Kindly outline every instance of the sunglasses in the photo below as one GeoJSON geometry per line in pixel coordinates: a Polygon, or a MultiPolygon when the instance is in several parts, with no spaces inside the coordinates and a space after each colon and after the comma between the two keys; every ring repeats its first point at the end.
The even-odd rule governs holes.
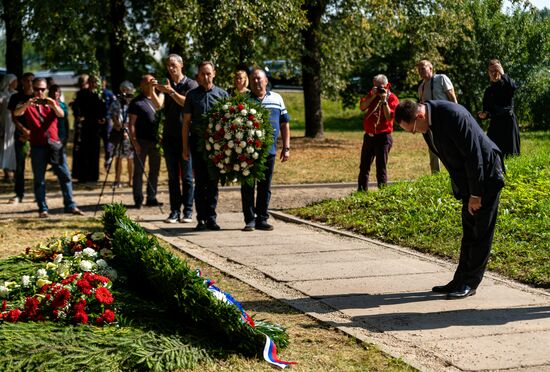
{"type": "Polygon", "coordinates": [[[43,92],[46,91],[46,88],[39,88],[33,87],[33,91],[39,92],[43,92]]]}

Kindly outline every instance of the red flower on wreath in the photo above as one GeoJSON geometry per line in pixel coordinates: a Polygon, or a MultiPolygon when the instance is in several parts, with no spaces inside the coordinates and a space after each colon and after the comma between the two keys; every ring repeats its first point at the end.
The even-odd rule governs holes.
{"type": "Polygon", "coordinates": [[[260,127],[260,123],[256,122],[255,123],[254,121],[253,126],[255,129],[259,129],[260,127]]]}
{"type": "Polygon", "coordinates": [[[65,279],[61,281],[61,284],[65,285],[73,283],[73,281],[77,278],[79,274],[77,273],[69,276],[65,279]]]}
{"type": "Polygon", "coordinates": [[[113,323],[115,320],[115,314],[112,310],[108,309],[106,309],[103,314],[102,317],[107,323],[113,323]]]}
{"type": "Polygon", "coordinates": [[[114,300],[113,296],[112,295],[108,289],[104,287],[101,287],[96,290],[95,295],[96,299],[101,303],[103,304],[110,305],[114,300]]]}
{"type": "Polygon", "coordinates": [[[92,292],[92,287],[89,281],[83,278],[77,281],[76,285],[82,293],[86,295],[90,295],[92,292]]]}
{"type": "Polygon", "coordinates": [[[36,297],[28,297],[25,302],[24,308],[24,312],[26,317],[32,320],[36,320],[39,314],[38,313],[38,306],[40,302],[36,297]]]}
{"type": "Polygon", "coordinates": [[[21,310],[17,309],[13,309],[12,311],[11,309],[5,317],[5,320],[9,322],[16,323],[21,315],[22,314],[21,310]]]}
{"type": "Polygon", "coordinates": [[[80,312],[76,312],[73,318],[74,322],[78,324],[78,323],[87,324],[88,322],[88,315],[83,311],[78,311],[80,312]]]}

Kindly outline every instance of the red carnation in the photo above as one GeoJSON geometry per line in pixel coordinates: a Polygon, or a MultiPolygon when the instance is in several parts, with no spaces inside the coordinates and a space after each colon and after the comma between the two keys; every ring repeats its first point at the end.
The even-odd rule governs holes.
{"type": "Polygon", "coordinates": [[[7,305],[7,300],[4,299],[2,302],[2,306],[1,310],[2,312],[6,311],[7,305]]]}
{"type": "Polygon", "coordinates": [[[73,320],[77,323],[87,324],[88,322],[88,316],[84,311],[80,311],[74,314],[73,320]]]}
{"type": "Polygon", "coordinates": [[[70,284],[77,278],[79,274],[73,274],[71,275],[65,279],[61,281],[61,284],[65,285],[70,284]]]}
{"type": "Polygon", "coordinates": [[[22,312],[18,309],[13,309],[12,311],[11,309],[5,317],[5,320],[9,322],[16,323],[20,316],[22,312]]]}
{"type": "Polygon", "coordinates": [[[104,321],[103,317],[99,317],[95,319],[94,322],[97,326],[103,326],[104,322],[104,321]]]}
{"type": "Polygon", "coordinates": [[[229,107],[229,109],[230,113],[234,113],[235,112],[235,108],[236,107],[233,106],[229,107]]]}
{"type": "Polygon", "coordinates": [[[89,239],[87,240],[86,241],[86,246],[88,247],[92,247],[93,245],[93,241],[89,239]]]}
{"type": "Polygon", "coordinates": [[[252,145],[254,142],[255,141],[251,138],[250,138],[246,141],[248,145],[252,145]]]}
{"type": "Polygon", "coordinates": [[[115,320],[115,314],[112,310],[108,309],[106,309],[102,315],[102,318],[108,323],[113,323],[115,320]]]}
{"type": "Polygon", "coordinates": [[[246,160],[247,158],[245,154],[241,154],[238,158],[241,162],[246,160]]]}
{"type": "Polygon", "coordinates": [[[255,122],[254,121],[253,126],[255,129],[259,129],[260,128],[260,124],[259,122],[255,122]]]}
{"type": "Polygon", "coordinates": [[[108,305],[112,303],[114,299],[113,299],[112,295],[108,289],[104,287],[101,287],[96,290],[95,295],[96,298],[100,303],[108,305]]]}
{"type": "Polygon", "coordinates": [[[262,141],[260,139],[256,139],[255,144],[256,148],[261,148],[262,145],[262,141]]]}
{"type": "Polygon", "coordinates": [[[36,297],[28,297],[25,301],[25,305],[24,305],[26,317],[32,320],[33,320],[37,317],[38,313],[38,309],[39,301],[36,297]]]}
{"type": "Polygon", "coordinates": [[[73,308],[75,312],[85,312],[85,308],[87,303],[85,299],[81,299],[73,305],[73,308]]]}
{"type": "Polygon", "coordinates": [[[240,111],[244,110],[245,106],[243,104],[239,104],[238,106],[238,110],[240,111]]]}
{"type": "Polygon", "coordinates": [[[70,298],[70,292],[67,288],[63,288],[60,290],[56,291],[56,292],[54,300],[51,305],[54,308],[63,308],[67,306],[67,303],[70,298]]]}
{"type": "Polygon", "coordinates": [[[76,285],[82,293],[86,295],[90,295],[91,293],[92,287],[89,281],[88,280],[83,278],[77,281],[76,285]]]}
{"type": "Polygon", "coordinates": [[[249,115],[248,116],[248,120],[253,121],[255,118],[255,116],[251,114],[249,115]]]}

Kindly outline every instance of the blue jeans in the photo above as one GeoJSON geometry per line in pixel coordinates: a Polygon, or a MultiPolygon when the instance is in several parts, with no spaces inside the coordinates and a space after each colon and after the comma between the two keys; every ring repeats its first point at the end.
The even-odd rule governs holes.
{"type": "MultiPolygon", "coordinates": [[[[34,180],[34,192],[36,201],[40,212],[48,211],[48,207],[46,203],[46,190],[45,175],[48,164],[48,150],[47,146],[31,146],[31,161],[34,180]]],[[[63,196],[63,200],[65,212],[68,212],[77,207],[72,196],[72,183],[67,163],[66,153],[63,150],[63,159],[61,164],[57,165],[53,165],[53,169],[58,179],[63,196]]]]}
{"type": "Polygon", "coordinates": [[[146,194],[148,202],[156,201],[157,187],[161,161],[161,157],[155,142],[143,139],[138,139],[138,142],[141,148],[141,152],[134,155],[133,193],[134,201],[136,205],[141,205],[143,202],[143,175],[145,171],[144,167],[147,159],[148,159],[149,169],[147,180],[146,194]]]}
{"type": "Polygon", "coordinates": [[[183,217],[192,217],[194,191],[192,167],[192,160],[187,161],[183,159],[182,153],[183,151],[181,143],[178,145],[166,143],[163,147],[165,160],[168,174],[170,205],[171,211],[179,211],[183,204],[183,217]]]}
{"type": "Polygon", "coordinates": [[[266,161],[265,179],[256,182],[255,186],[250,186],[244,183],[241,186],[241,192],[242,206],[245,222],[248,226],[254,222],[259,223],[266,222],[269,217],[268,212],[269,204],[271,196],[271,184],[275,163],[275,155],[269,154],[266,161]],[[257,189],[256,202],[254,204],[254,199],[255,188],[257,189]]]}

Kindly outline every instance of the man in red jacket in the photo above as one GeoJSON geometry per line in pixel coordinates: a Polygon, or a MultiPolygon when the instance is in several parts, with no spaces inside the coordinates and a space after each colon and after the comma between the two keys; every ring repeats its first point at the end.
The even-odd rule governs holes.
{"type": "Polygon", "coordinates": [[[361,157],[360,170],[358,178],[358,191],[366,191],[368,188],[368,184],[370,169],[372,162],[376,157],[376,168],[377,184],[379,188],[387,183],[387,176],[386,165],[388,160],[388,156],[393,142],[391,134],[393,130],[394,113],[399,101],[396,95],[391,92],[387,77],[385,75],[379,74],[374,77],[373,82],[373,87],[366,97],[361,98],[360,105],[360,109],[365,112],[364,122],[363,123],[365,133],[361,153],[361,157]]]}

